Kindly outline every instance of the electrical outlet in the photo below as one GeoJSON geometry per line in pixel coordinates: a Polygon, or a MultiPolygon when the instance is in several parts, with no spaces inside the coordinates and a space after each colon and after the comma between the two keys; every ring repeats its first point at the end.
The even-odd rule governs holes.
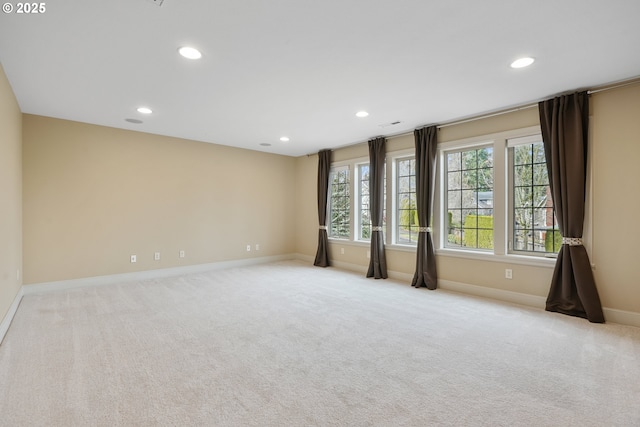
{"type": "Polygon", "coordinates": [[[259,244],[255,244],[255,250],[258,251],[260,250],[260,246],[259,244]]]}
{"type": "Polygon", "coordinates": [[[508,279],[512,279],[513,275],[512,274],[512,269],[505,269],[505,278],[508,279]]]}
{"type": "Polygon", "coordinates": [[[160,259],[160,252],[155,252],[154,255],[154,260],[159,261],[160,259]]]}
{"type": "Polygon", "coordinates": [[[247,245],[246,246],[246,251],[249,252],[251,251],[251,245],[249,244],[247,245]]]}
{"type": "Polygon", "coordinates": [[[137,261],[137,256],[135,255],[131,255],[130,260],[131,263],[136,263],[137,261]]]}
{"type": "Polygon", "coordinates": [[[345,252],[344,248],[340,248],[341,255],[342,254],[346,253],[345,252]]]}
{"type": "Polygon", "coordinates": [[[180,250],[179,253],[179,257],[181,258],[185,258],[185,252],[184,250],[180,250]]]}

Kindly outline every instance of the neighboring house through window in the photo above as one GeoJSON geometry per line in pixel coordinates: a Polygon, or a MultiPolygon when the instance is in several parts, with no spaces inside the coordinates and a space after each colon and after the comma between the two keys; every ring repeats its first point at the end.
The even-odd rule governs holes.
{"type": "Polygon", "coordinates": [[[511,211],[510,249],[515,252],[550,253],[558,253],[563,239],[557,229],[549,183],[544,148],[540,135],[535,135],[530,137],[516,138],[508,140],[511,190],[512,197],[510,201],[511,211]]]}
{"type": "MultiPolygon", "coordinates": [[[[436,250],[465,257],[484,257],[492,255],[554,256],[561,246],[561,238],[553,211],[544,151],[539,126],[462,140],[442,142],[438,147],[439,152],[436,183],[437,190],[432,224],[419,225],[417,213],[415,155],[411,149],[387,153],[387,166],[385,170],[385,211],[383,221],[385,243],[401,250],[409,250],[417,244],[420,226],[432,226],[436,250]],[[394,213],[388,222],[386,212],[394,213]],[[392,191],[387,198],[387,190],[392,191]]],[[[346,240],[363,245],[371,239],[370,188],[370,165],[366,156],[331,165],[328,209],[329,221],[329,238],[346,240]]]]}
{"type": "Polygon", "coordinates": [[[446,194],[445,198],[447,215],[446,221],[447,237],[446,246],[456,248],[483,249],[493,249],[494,245],[493,186],[493,147],[474,147],[474,148],[444,153],[446,172],[446,194]]]}

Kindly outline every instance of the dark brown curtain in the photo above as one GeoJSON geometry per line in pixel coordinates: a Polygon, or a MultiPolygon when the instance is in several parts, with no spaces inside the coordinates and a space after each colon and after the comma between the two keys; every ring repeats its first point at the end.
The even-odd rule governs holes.
{"type": "Polygon", "coordinates": [[[384,186],[385,148],[386,140],[383,136],[369,141],[369,155],[370,159],[369,174],[369,190],[370,214],[372,223],[371,236],[370,263],[366,277],[373,277],[376,279],[387,279],[387,269],[384,245],[383,228],[384,200],[384,186]]]}
{"type": "Polygon", "coordinates": [[[321,150],[318,154],[318,174],[317,189],[318,211],[319,226],[318,239],[318,248],[314,263],[315,266],[326,267],[330,265],[328,251],[328,240],[326,220],[327,212],[327,205],[330,167],[331,163],[331,150],[321,150]]]}
{"type": "Polygon", "coordinates": [[[604,323],[604,317],[589,258],[582,241],[585,206],[585,188],[588,142],[589,100],[586,91],[539,102],[540,120],[552,198],[560,232],[563,237],[563,243],[559,251],[545,310],[586,318],[591,322],[604,323]]]}
{"type": "Polygon", "coordinates": [[[416,197],[419,228],[416,269],[412,282],[413,287],[426,287],[432,290],[437,289],[437,276],[434,246],[430,226],[432,217],[435,186],[435,180],[437,145],[437,126],[432,126],[414,130],[415,146],[416,197]]]}

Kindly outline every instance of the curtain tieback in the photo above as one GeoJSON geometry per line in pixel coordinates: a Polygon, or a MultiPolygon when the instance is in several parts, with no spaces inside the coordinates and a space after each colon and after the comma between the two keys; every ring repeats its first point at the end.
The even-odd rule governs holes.
{"type": "Polygon", "coordinates": [[[372,226],[371,231],[376,231],[381,232],[383,231],[383,227],[381,226],[372,226]]]}
{"type": "Polygon", "coordinates": [[[428,233],[432,232],[432,228],[430,227],[419,227],[418,230],[419,232],[428,233]]]}
{"type": "Polygon", "coordinates": [[[321,230],[326,230],[329,228],[325,225],[320,225],[319,228],[321,230]]]}
{"type": "Polygon", "coordinates": [[[568,237],[563,237],[562,239],[562,243],[563,245],[576,246],[582,246],[583,244],[582,238],[568,237]]]}

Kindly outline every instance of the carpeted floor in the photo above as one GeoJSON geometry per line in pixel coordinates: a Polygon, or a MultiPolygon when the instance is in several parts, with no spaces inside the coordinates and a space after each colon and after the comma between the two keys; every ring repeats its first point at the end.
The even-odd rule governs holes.
{"type": "Polygon", "coordinates": [[[291,261],[164,279],[83,288],[47,294],[25,296],[0,351],[0,426],[497,426],[640,426],[640,329],[611,324],[593,325],[585,320],[438,290],[415,289],[395,281],[366,279],[357,274],[331,269],[322,269],[291,261]]]}

